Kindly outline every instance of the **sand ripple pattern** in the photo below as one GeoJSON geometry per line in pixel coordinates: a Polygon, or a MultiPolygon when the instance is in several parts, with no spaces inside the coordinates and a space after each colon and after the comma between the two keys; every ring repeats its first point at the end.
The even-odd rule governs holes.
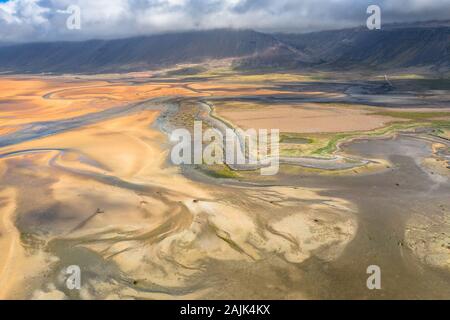
{"type": "Polygon", "coordinates": [[[66,132],[12,146],[2,155],[3,173],[2,183],[22,191],[15,202],[18,217],[17,228],[28,237],[19,245],[26,246],[31,256],[45,256],[39,275],[33,279],[35,289],[31,295],[15,290],[17,297],[40,298],[176,298],[301,297],[301,264],[312,258],[328,261],[336,258],[353,238],[357,227],[351,205],[343,200],[321,196],[320,191],[290,187],[249,187],[213,186],[191,181],[181,175],[178,169],[166,164],[167,150],[161,149],[161,142],[168,138],[150,127],[158,115],[158,111],[142,110],[66,132]],[[63,274],[64,268],[72,264],[80,265],[83,272],[83,287],[78,293],[66,289],[63,274]],[[279,289],[268,290],[274,286],[279,289]]]}

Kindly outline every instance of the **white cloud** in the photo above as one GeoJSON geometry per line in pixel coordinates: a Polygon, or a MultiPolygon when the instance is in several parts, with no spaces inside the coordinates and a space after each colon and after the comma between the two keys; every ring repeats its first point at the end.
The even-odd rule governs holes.
{"type": "Polygon", "coordinates": [[[269,31],[284,31],[299,32],[361,25],[365,23],[367,5],[377,3],[382,7],[384,22],[395,21],[411,21],[427,19],[450,19],[450,0],[384,0],[378,1],[362,0],[158,0],[12,0],[0,4],[0,41],[31,41],[65,39],[109,38],[172,31],[226,27],[247,28],[269,31]],[[66,30],[67,14],[62,13],[68,6],[73,4],[81,7],[82,30],[66,30]]]}
{"type": "Polygon", "coordinates": [[[8,24],[26,24],[37,25],[48,22],[44,16],[49,10],[48,8],[42,7],[38,4],[38,0],[22,0],[18,1],[12,1],[0,4],[0,20],[4,21],[8,24]]]}
{"type": "Polygon", "coordinates": [[[50,24],[46,16],[50,9],[39,5],[39,0],[22,0],[18,1],[11,1],[0,4],[0,39],[8,41],[15,40],[27,39],[29,35],[32,35],[37,29],[41,30],[42,34],[46,34],[50,24]]]}

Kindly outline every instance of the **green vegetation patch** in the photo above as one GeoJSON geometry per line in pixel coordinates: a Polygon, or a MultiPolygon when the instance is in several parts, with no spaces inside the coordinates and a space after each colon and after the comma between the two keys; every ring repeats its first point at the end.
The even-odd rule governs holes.
{"type": "Polygon", "coordinates": [[[201,171],[205,173],[207,175],[215,178],[232,179],[236,179],[240,177],[240,175],[235,171],[231,169],[226,165],[214,165],[212,166],[201,166],[201,171]]]}
{"type": "MultiPolygon", "coordinates": [[[[280,154],[283,156],[297,157],[304,156],[311,156],[330,157],[337,149],[338,144],[356,138],[365,138],[386,136],[399,131],[412,130],[419,127],[425,127],[434,128],[437,135],[445,138],[449,138],[450,126],[450,121],[446,120],[437,120],[427,121],[425,116],[422,121],[413,121],[393,123],[385,127],[371,131],[361,132],[332,133],[308,135],[304,134],[294,134],[296,133],[283,134],[280,136],[281,146],[280,154]],[[287,143],[292,137],[305,139],[309,139],[309,143],[294,145],[287,143]]],[[[436,113],[435,112],[433,116],[434,118],[436,113]]]]}
{"type": "Polygon", "coordinates": [[[423,88],[430,90],[450,90],[450,79],[446,78],[441,78],[443,79],[420,79],[414,80],[415,84],[423,88]]]}
{"type": "Polygon", "coordinates": [[[386,116],[396,118],[406,119],[413,120],[428,120],[432,119],[449,117],[450,119],[450,112],[442,111],[441,113],[440,111],[436,112],[425,112],[417,111],[413,112],[409,111],[382,111],[374,113],[374,115],[386,116]]]}
{"type": "Polygon", "coordinates": [[[313,75],[306,74],[282,72],[251,73],[240,72],[228,66],[216,67],[199,69],[194,67],[171,71],[172,75],[187,76],[191,79],[199,78],[200,79],[219,79],[224,82],[240,82],[249,83],[272,82],[293,82],[316,81],[322,80],[324,78],[319,74],[311,74],[313,75]],[[195,70],[200,72],[190,72],[195,70]]]}
{"type": "Polygon", "coordinates": [[[207,69],[203,67],[199,66],[196,66],[192,67],[187,67],[179,69],[167,71],[165,75],[170,77],[173,76],[181,76],[196,75],[207,71],[207,69]]]}
{"type": "Polygon", "coordinates": [[[289,134],[281,134],[280,137],[280,143],[293,144],[310,144],[314,141],[310,138],[299,136],[297,136],[289,134]]]}

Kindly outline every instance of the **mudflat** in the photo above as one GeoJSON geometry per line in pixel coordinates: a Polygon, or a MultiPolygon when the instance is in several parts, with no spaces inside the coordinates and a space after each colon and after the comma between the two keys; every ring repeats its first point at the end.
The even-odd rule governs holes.
{"type": "Polygon", "coordinates": [[[262,89],[260,77],[232,76],[199,79],[158,77],[147,73],[96,77],[1,77],[0,85],[12,89],[1,93],[0,162],[0,298],[51,299],[108,299],[143,298],[152,299],[215,298],[220,299],[449,298],[450,271],[449,180],[447,127],[449,119],[446,108],[401,107],[401,115],[397,105],[380,105],[367,94],[364,104],[353,104],[353,92],[339,91],[343,84],[315,83],[317,90],[297,90],[303,80],[297,76],[279,78],[265,78],[262,89]],[[247,128],[281,129],[285,155],[293,160],[283,164],[278,175],[266,179],[249,170],[233,170],[227,167],[175,166],[169,160],[171,145],[168,135],[171,128],[191,128],[194,120],[209,117],[225,126],[247,128]],[[83,273],[82,289],[78,291],[68,290],[63,271],[70,265],[79,265],[83,273]],[[378,264],[383,271],[383,291],[371,291],[366,288],[367,268],[378,264]],[[359,165],[315,167],[317,161],[345,161],[359,165]],[[212,113],[204,116],[204,103],[211,105],[212,113]],[[294,159],[310,159],[308,167],[300,161],[294,159]]]}

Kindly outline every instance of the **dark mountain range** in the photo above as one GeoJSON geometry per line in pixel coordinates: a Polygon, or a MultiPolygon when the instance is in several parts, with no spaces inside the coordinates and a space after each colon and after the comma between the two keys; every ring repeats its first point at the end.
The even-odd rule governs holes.
{"type": "Polygon", "coordinates": [[[219,59],[252,55],[277,45],[278,41],[273,36],[248,30],[213,30],[209,31],[188,32],[149,36],[115,40],[94,40],[78,42],[31,43],[4,47],[0,47],[0,71],[27,72],[33,73],[48,72],[60,73],[65,72],[87,73],[128,71],[158,68],[173,65],[178,63],[199,62],[209,59],[219,59]]]}
{"type": "Polygon", "coordinates": [[[237,58],[234,67],[242,69],[286,68],[291,69],[306,68],[377,68],[431,67],[442,70],[450,70],[450,23],[446,21],[412,24],[395,24],[383,26],[382,30],[369,31],[365,28],[358,28],[302,34],[266,34],[249,30],[236,30],[224,29],[166,34],[115,40],[94,40],[79,42],[32,43],[16,45],[0,45],[0,72],[29,73],[92,73],[132,71],[165,67],[181,63],[196,63],[211,59],[237,58]]]}
{"type": "Polygon", "coordinates": [[[381,30],[371,31],[365,28],[361,28],[303,34],[276,34],[277,39],[308,56],[313,57],[318,65],[336,68],[358,67],[363,68],[396,68],[430,66],[439,69],[450,69],[450,26],[433,26],[393,25],[381,30]]]}

